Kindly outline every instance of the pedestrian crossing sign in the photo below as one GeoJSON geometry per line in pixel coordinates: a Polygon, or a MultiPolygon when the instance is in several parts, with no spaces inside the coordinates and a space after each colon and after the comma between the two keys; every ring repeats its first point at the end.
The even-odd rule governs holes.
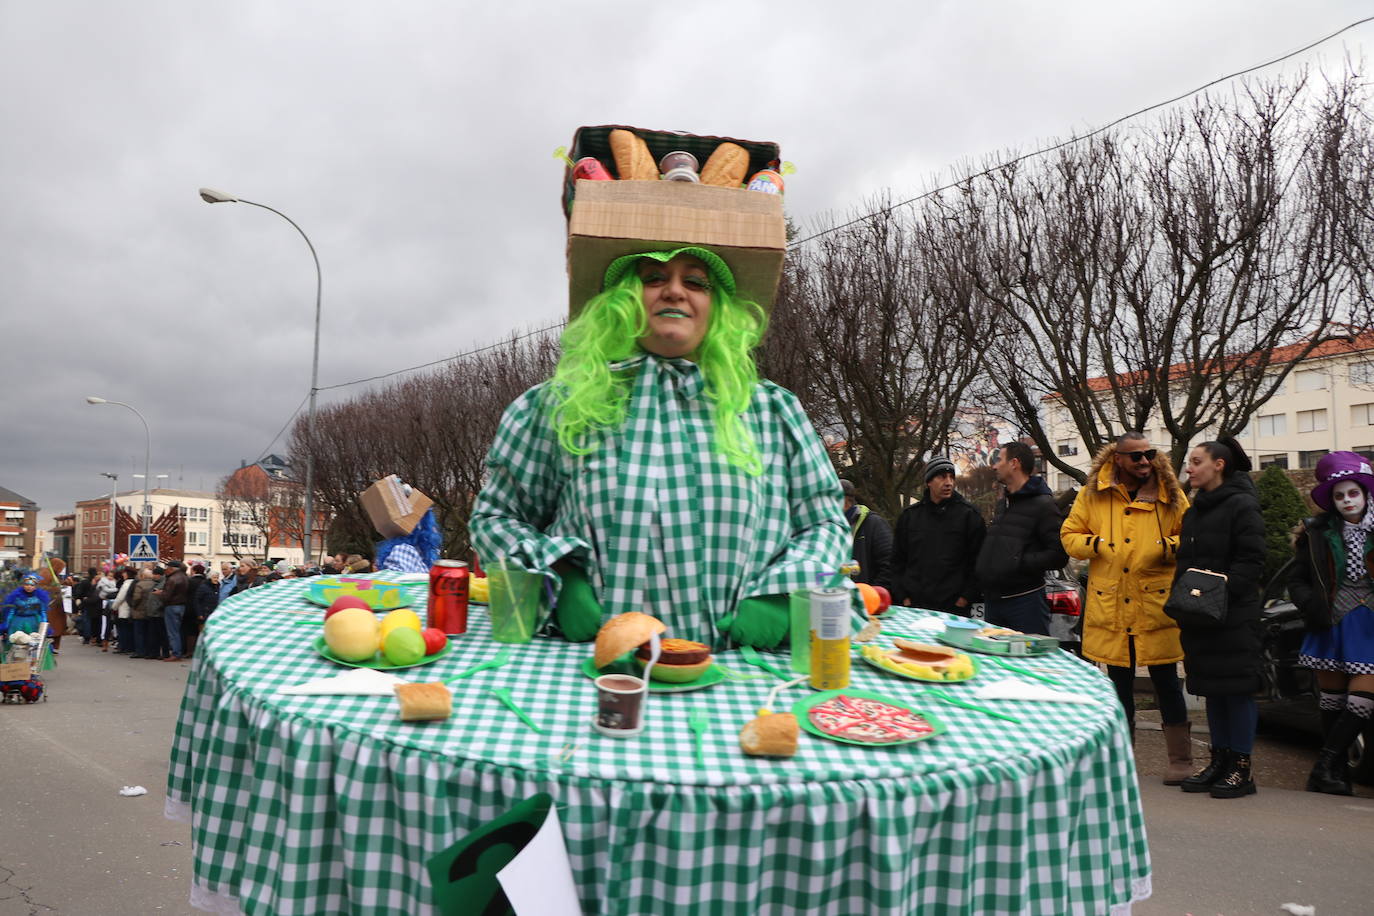
{"type": "Polygon", "coordinates": [[[130,560],[134,562],[155,562],[159,559],[158,548],[159,535],[154,534],[130,534],[129,539],[129,546],[128,555],[130,560]]]}

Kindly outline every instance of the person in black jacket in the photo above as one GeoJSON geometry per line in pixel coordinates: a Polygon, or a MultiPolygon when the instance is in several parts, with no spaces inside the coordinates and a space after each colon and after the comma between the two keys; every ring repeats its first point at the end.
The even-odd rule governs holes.
{"type": "Polygon", "coordinates": [[[1171,600],[1164,610],[1179,621],[1188,691],[1205,698],[1212,756],[1207,766],[1181,783],[1183,792],[1209,792],[1214,798],[1233,798],[1255,793],[1251,762],[1258,709],[1253,695],[1261,688],[1259,617],[1261,579],[1266,550],[1264,528],[1256,489],[1248,474],[1251,461],[1236,440],[1227,437],[1197,446],[1189,453],[1186,471],[1197,496],[1183,518],[1177,558],[1176,579],[1192,568],[1226,575],[1226,612],[1221,622],[1202,623],[1176,611],[1171,600]]]}
{"type": "Polygon", "coordinates": [[[994,467],[998,481],[1007,489],[1007,496],[987,532],[977,560],[977,577],[985,597],[985,618],[990,624],[1012,628],[1022,632],[1049,635],[1049,608],[1044,588],[1044,571],[1063,567],[1068,559],[1059,536],[1062,517],[1051,491],[1041,476],[1034,474],[1034,454],[1026,443],[1015,441],[1002,447],[994,467]]]}
{"type": "Polygon", "coordinates": [[[218,590],[205,576],[205,566],[201,563],[194,563],[191,567],[191,575],[188,580],[186,613],[183,619],[182,637],[185,648],[185,653],[188,657],[193,654],[196,640],[205,621],[217,606],[218,590]]]}
{"type": "Polygon", "coordinates": [[[893,541],[891,582],[893,604],[943,611],[967,617],[980,595],[974,569],[986,534],[986,526],[978,510],[955,489],[955,465],[946,456],[929,459],[924,469],[926,492],[922,500],[904,510],[898,519],[893,541]]]}
{"type": "Polygon", "coordinates": [[[890,567],[893,541],[892,529],[885,519],[871,511],[869,507],[858,503],[857,489],[851,480],[841,479],[841,484],[844,495],[844,515],[851,528],[852,540],[852,556],[859,566],[859,572],[851,577],[856,581],[883,587],[891,591],[890,567]]]}
{"type": "Polygon", "coordinates": [[[1324,512],[1303,522],[1295,542],[1295,566],[1288,586],[1291,597],[1303,615],[1306,631],[1298,663],[1316,671],[1324,743],[1307,781],[1306,790],[1346,796],[1353,794],[1347,759],[1349,748],[1374,717],[1374,584],[1371,573],[1374,568],[1374,513],[1369,510],[1369,494],[1374,491],[1374,469],[1362,455],[1342,450],[1322,457],[1316,465],[1316,484],[1310,497],[1324,512]]]}

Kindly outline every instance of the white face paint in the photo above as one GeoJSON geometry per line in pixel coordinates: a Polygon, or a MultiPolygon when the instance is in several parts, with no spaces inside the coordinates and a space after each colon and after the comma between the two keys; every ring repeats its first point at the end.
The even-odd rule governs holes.
{"type": "Polygon", "coordinates": [[[1366,496],[1359,484],[1353,481],[1345,481],[1335,485],[1332,490],[1332,498],[1334,506],[1343,519],[1353,524],[1358,522],[1363,518],[1366,508],[1366,496]]]}

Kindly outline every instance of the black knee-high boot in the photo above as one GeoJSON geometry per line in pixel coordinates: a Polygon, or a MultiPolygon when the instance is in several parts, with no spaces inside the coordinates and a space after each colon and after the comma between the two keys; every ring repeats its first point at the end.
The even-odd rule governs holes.
{"type": "Polygon", "coordinates": [[[1349,748],[1359,734],[1371,721],[1368,713],[1374,710],[1374,694],[1360,691],[1350,693],[1347,707],[1332,725],[1308,779],[1306,787],[1307,791],[1344,796],[1352,796],[1353,792],[1347,761],[1349,748]]]}

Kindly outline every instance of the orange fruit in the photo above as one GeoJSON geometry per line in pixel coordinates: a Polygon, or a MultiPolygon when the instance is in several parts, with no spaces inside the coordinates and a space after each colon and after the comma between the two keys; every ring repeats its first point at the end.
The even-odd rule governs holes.
{"type": "Polygon", "coordinates": [[[866,583],[857,583],[857,588],[863,599],[866,611],[869,615],[873,615],[881,606],[881,599],[874,587],[866,583]]]}

